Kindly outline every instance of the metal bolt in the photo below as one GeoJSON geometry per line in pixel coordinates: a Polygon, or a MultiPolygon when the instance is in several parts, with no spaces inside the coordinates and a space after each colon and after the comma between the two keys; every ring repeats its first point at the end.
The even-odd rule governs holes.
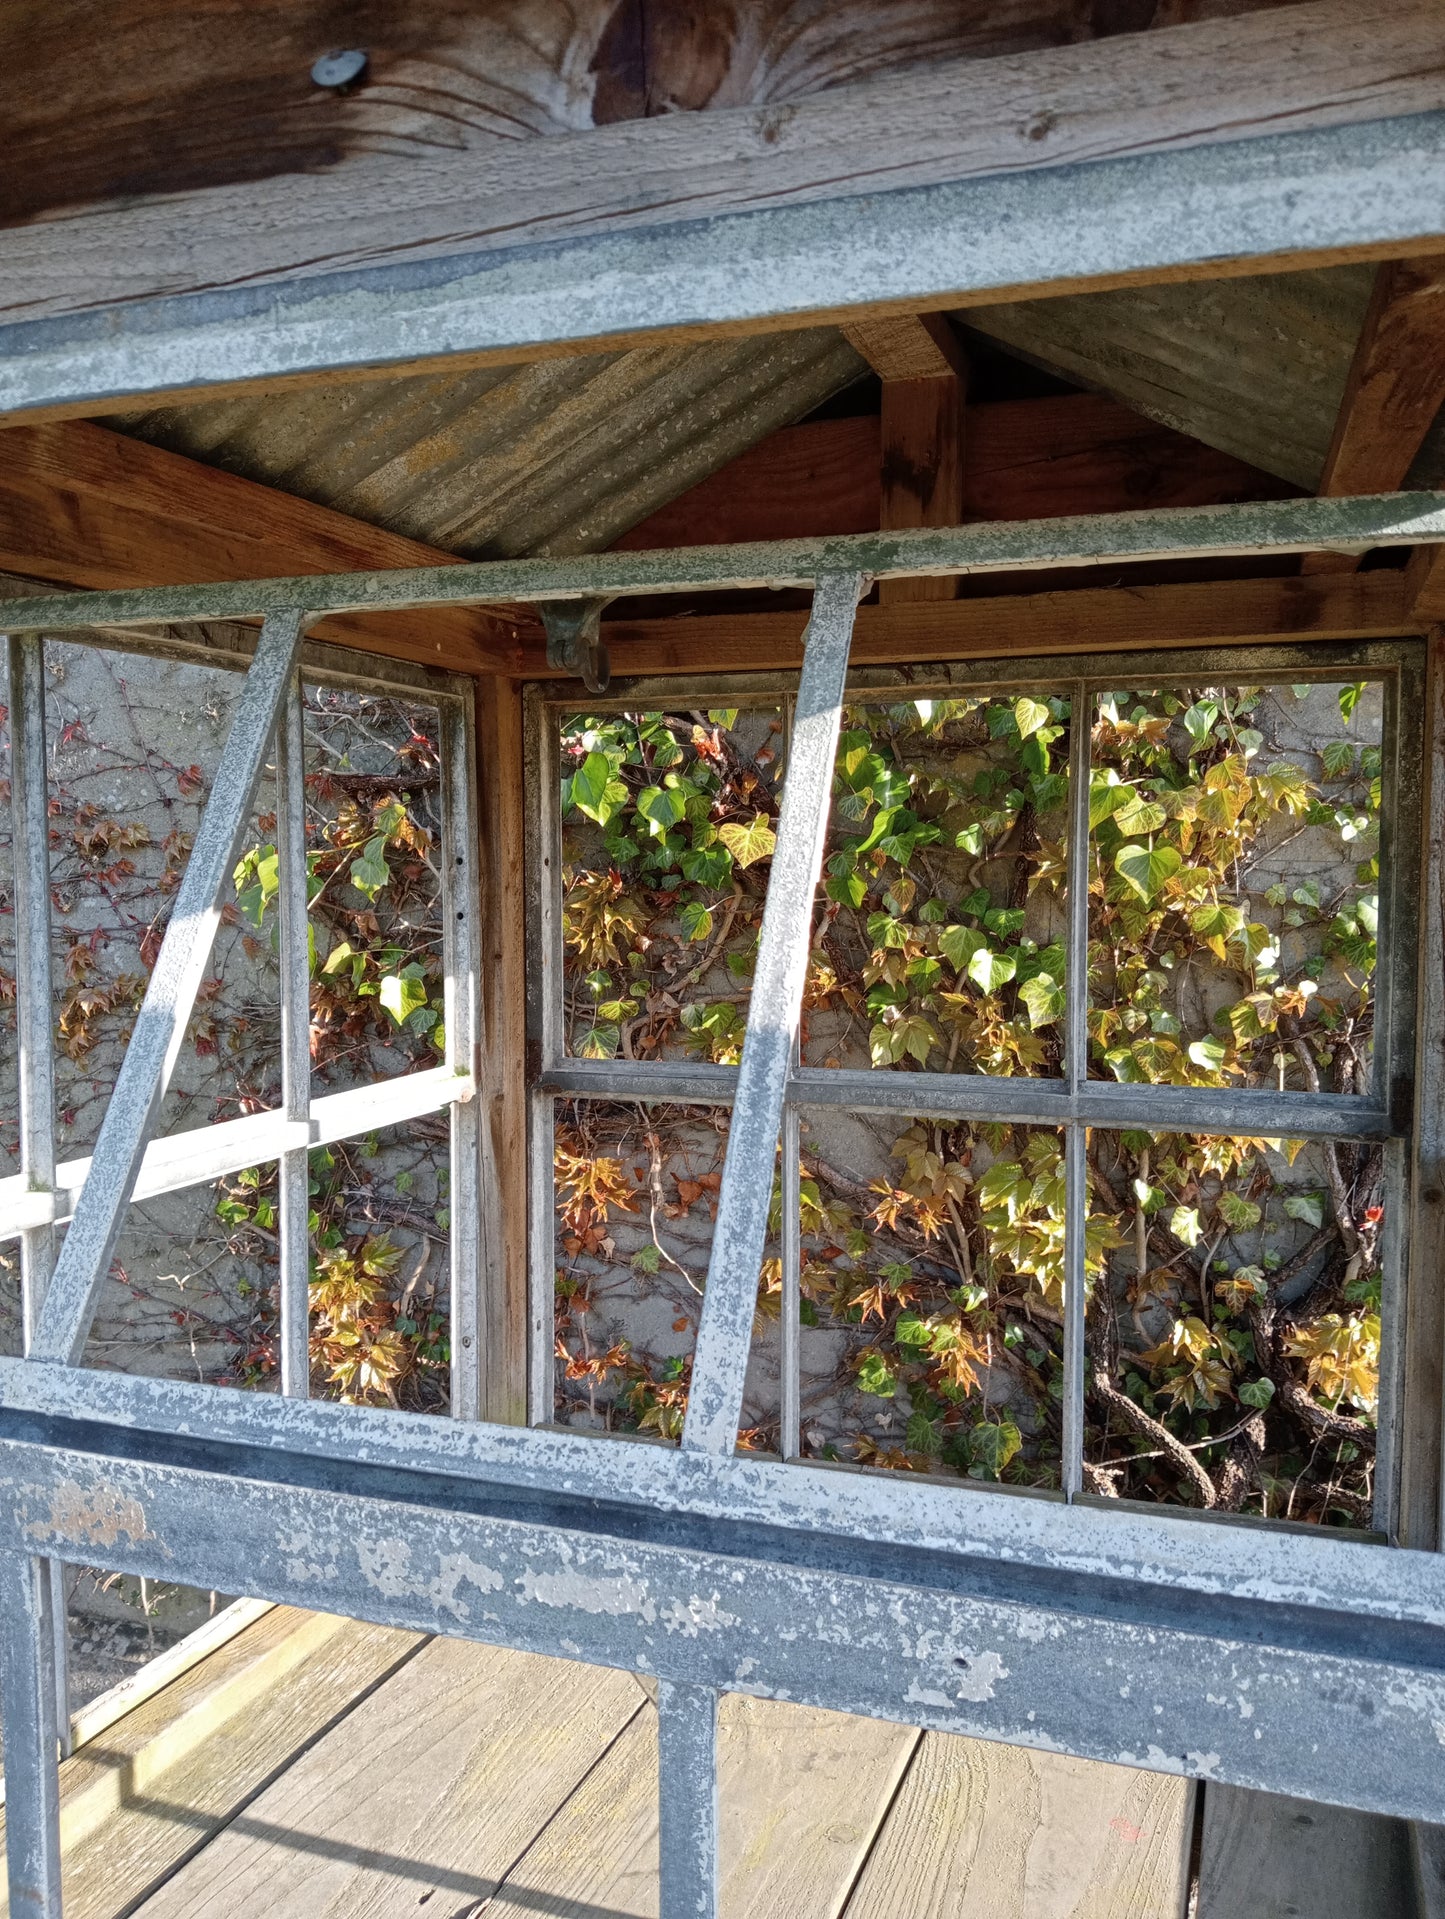
{"type": "Polygon", "coordinates": [[[345,90],[360,84],[365,77],[369,63],[369,54],[363,49],[332,50],[317,59],[310,70],[310,79],[319,87],[337,91],[345,90]]]}

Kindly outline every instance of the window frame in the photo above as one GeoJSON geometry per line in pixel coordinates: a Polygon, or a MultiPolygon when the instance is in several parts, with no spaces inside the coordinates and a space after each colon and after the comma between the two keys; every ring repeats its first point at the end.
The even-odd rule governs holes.
{"type": "MultiPolygon", "coordinates": [[[[915,666],[849,666],[842,703],[852,705],[896,691],[911,700],[985,689],[1002,694],[1068,693],[1077,705],[1121,684],[1223,683],[1280,684],[1370,679],[1382,687],[1381,902],[1371,1087],[1366,1096],[1130,1085],[1088,1077],[1087,996],[1068,991],[1065,1075],[1058,1079],[1001,1079],[979,1074],[803,1067],[794,1047],[783,1098],[782,1456],[799,1461],[798,1123],[801,1110],[829,1106],[945,1120],[1001,1120],[1059,1128],[1065,1145],[1067,1246],[1063,1498],[1088,1499],[1084,1481],[1084,1145],[1088,1129],[1380,1141],[1385,1151],[1386,1210],[1382,1237],[1382,1344],[1374,1509],[1375,1533],[1399,1540],[1403,1436],[1422,1411],[1406,1407],[1409,1247],[1420,926],[1421,799],[1425,754],[1425,644],[1403,640],[1146,649],[1037,657],[1023,670],[998,656],[915,666]]],[[[554,1395],[553,1108],[559,1098],[642,1099],[732,1108],[741,1068],[694,1063],[579,1059],[564,1050],[559,726],[568,712],[639,712],[665,706],[780,707],[788,739],[797,674],[694,673],[614,681],[604,695],[538,682],[526,694],[529,808],[527,822],[529,1197],[529,1424],[552,1426],[554,1395]]],[[[1089,726],[1073,731],[1066,871],[1088,841],[1089,726]]],[[[1069,887],[1068,980],[1076,980],[1088,945],[1087,891],[1069,887]]],[[[1113,1503],[1142,1511],[1177,1510],[1124,1499],[1113,1503]]]]}

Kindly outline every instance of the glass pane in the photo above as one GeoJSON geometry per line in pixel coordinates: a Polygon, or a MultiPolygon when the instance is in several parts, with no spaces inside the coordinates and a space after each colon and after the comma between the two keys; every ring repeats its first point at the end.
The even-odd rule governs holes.
{"type": "Polygon", "coordinates": [[[1374,1145],[1097,1132],[1090,1137],[1091,1183],[1106,1277],[1094,1280],[1088,1314],[1087,1480],[1090,1490],[1115,1496],[1334,1525],[1370,1527],[1380,1362],[1383,1153],[1374,1145]]]}
{"type": "Polygon", "coordinates": [[[351,1403],[396,1406],[412,1412],[446,1413],[450,1388],[449,1118],[444,1111],[314,1151],[310,1154],[312,1226],[311,1321],[312,1395],[351,1403]]]}
{"type": "MultiPolygon", "coordinates": [[[[61,642],[46,645],[57,1099],[61,1159],[82,1156],[94,1145],[245,683],[239,673],[61,642]]],[[[279,993],[275,953],[267,929],[228,902],[159,1122],[161,1134],[193,1129],[277,1104],[279,1089],[279,993]]],[[[258,848],[274,838],[274,783],[268,771],[259,786],[246,846],[258,848]]]]}
{"type": "Polygon", "coordinates": [[[1378,905],[1383,698],[1379,683],[1260,686],[1192,685],[1160,691],[1119,691],[1100,696],[1091,740],[1091,1073],[1124,1081],[1365,1093],[1370,1088],[1378,905]]]}
{"type": "Polygon", "coordinates": [[[560,725],[565,1048],[573,1057],[637,1059],[692,1058],[735,1065],[740,1055],[777,820],[783,745],[782,707],[762,707],[566,716],[560,725]]]}
{"type": "MultiPolygon", "coordinates": [[[[674,1440],[681,1436],[702,1295],[711,1248],[730,1116],[727,1109],[625,1101],[570,1101],[555,1105],[556,1421],[597,1432],[640,1432],[674,1440]]],[[[744,1401],[742,1448],[777,1450],[779,1410],[778,1376],[780,1264],[775,1244],[767,1249],[760,1285],[759,1316],[744,1401]]]]}
{"type": "Polygon", "coordinates": [[[801,1433],[803,1455],[1037,1487],[1059,1485],[1061,1449],[1064,1188],[1060,1135],[1051,1129],[898,1121],[815,1107],[802,1115],[801,1433]]]}
{"type": "MultiPolygon", "coordinates": [[[[314,953],[311,1020],[314,1093],[318,1096],[437,1066],[443,1057],[443,938],[440,866],[440,717],[435,706],[412,698],[309,685],[305,687],[307,829],[314,953]]],[[[243,875],[249,900],[261,875],[243,875]]]]}
{"type": "Polygon", "coordinates": [[[208,1185],[157,1196],[129,1206],[83,1355],[86,1366],[226,1386],[276,1387],[274,1164],[208,1185]]]}
{"type": "Polygon", "coordinates": [[[1064,900],[1070,701],[1058,695],[969,693],[890,704],[854,704],[846,709],[835,769],[832,816],[807,994],[803,1046],[804,1064],[1038,1076],[1062,1070],[1066,911],[1064,900]]]}

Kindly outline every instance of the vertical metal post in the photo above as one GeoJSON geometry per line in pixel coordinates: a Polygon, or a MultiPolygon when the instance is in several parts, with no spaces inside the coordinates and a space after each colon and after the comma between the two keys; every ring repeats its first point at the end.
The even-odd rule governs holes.
{"type": "MultiPolygon", "coordinates": [[[[308,1121],[311,1090],[310,1045],[310,984],[311,976],[304,742],[304,702],[299,675],[293,673],[276,729],[277,835],[280,870],[279,909],[283,1107],[287,1121],[308,1121]]],[[[309,1326],[310,1233],[309,1228],[309,1149],[302,1146],[283,1151],[278,1166],[278,1234],[280,1258],[280,1315],[281,1390],[285,1396],[306,1398],[310,1383],[309,1326]]]]}
{"type": "Polygon", "coordinates": [[[554,1102],[548,1094],[537,1092],[531,1096],[528,1118],[529,1312],[528,1355],[528,1424],[545,1427],[555,1421],[555,1309],[556,1287],[555,1144],[554,1102]]]}
{"type": "Polygon", "coordinates": [[[781,1256],[782,1274],[780,1362],[780,1452],[785,1461],[801,1454],[801,1358],[800,1353],[801,1307],[800,1277],[801,1263],[800,1190],[800,1118],[797,1108],[789,1103],[784,1109],[782,1139],[781,1206],[781,1256]]]}
{"type": "Polygon", "coordinates": [[[809,955],[808,937],[827,826],[834,765],[853,624],[864,580],[854,572],[819,578],[807,632],[792,739],[727,1148],[683,1438],[684,1447],[729,1454],[736,1444],[787,1076],[796,1039],[809,955]]]}
{"type": "Polygon", "coordinates": [[[660,1679],[657,1699],[658,1731],[660,1919],[716,1919],[718,1870],[717,1693],[713,1688],[660,1679]]]}
{"type": "MultiPolygon", "coordinates": [[[[536,797],[531,809],[524,867],[530,913],[538,934],[527,969],[528,1055],[544,1069],[558,1063],[566,1048],[565,961],[561,924],[560,776],[557,750],[558,714],[534,696],[529,705],[526,750],[527,777],[536,797]]],[[[555,1120],[553,1099],[536,1091],[530,1097],[528,1115],[528,1299],[527,1390],[529,1426],[548,1426],[555,1419],[555,1303],[556,1297],[555,1120]]]]}
{"type": "Polygon", "coordinates": [[[306,616],[294,609],[267,616],[150,981],[107,1108],[87,1176],[35,1328],[33,1356],[63,1363],[78,1363],[145,1150],[155,1127],[220,922],[223,891],[232,874],[279,711],[290,684],[306,616]]]}
{"type": "Polygon", "coordinates": [[[3,1704],[6,1846],[10,1919],[62,1919],[56,1695],[50,1610],[52,1588],[47,1561],[8,1552],[0,1555],[0,1700],[3,1704]]]}
{"type": "MultiPolygon", "coordinates": [[[[1084,683],[1075,683],[1071,697],[1071,714],[1068,873],[1069,920],[1067,937],[1065,1067],[1071,1100],[1077,1098],[1086,1081],[1088,1064],[1089,796],[1092,703],[1084,683]]],[[[1070,1501],[1082,1491],[1085,1377],[1087,1170],[1087,1133],[1081,1122],[1072,1119],[1065,1128],[1065,1263],[1062,1488],[1070,1501]]]]}
{"type": "MultiPolygon", "coordinates": [[[[20,1168],[33,1191],[54,1191],[56,1167],[53,988],[51,959],[49,825],[43,641],[38,634],[24,634],[9,640],[12,841],[16,954],[18,1069],[20,1124],[20,1168]]],[[[51,1223],[24,1230],[21,1236],[22,1348],[28,1353],[56,1260],[56,1231],[51,1223]]],[[[70,1745],[67,1615],[63,1564],[46,1561],[58,1732],[62,1751],[68,1756],[70,1745]]]]}
{"type": "Polygon", "coordinates": [[[478,933],[479,900],[473,834],[476,818],[473,714],[469,702],[451,701],[444,706],[441,717],[442,824],[446,1058],[453,1071],[471,1076],[475,1090],[470,1099],[452,1103],[449,1113],[450,1193],[449,1197],[451,1416],[474,1421],[482,1415],[480,1259],[482,1190],[479,1134],[481,1051],[478,933]]]}

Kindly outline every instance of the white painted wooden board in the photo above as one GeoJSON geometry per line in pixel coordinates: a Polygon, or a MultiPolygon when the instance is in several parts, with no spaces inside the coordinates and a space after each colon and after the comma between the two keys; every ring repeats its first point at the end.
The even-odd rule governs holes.
{"type": "Polygon", "coordinates": [[[846,1919],[1058,1919],[1182,1919],[1186,1909],[1194,1787],[1187,1780],[931,1732],[924,1736],[847,1908],[846,1919]]]}
{"type": "Polygon", "coordinates": [[[151,1919],[424,1919],[473,1911],[645,1703],[636,1682],[622,1673],[438,1638],[328,1736],[322,1739],[138,1910],[151,1919]]]}
{"type": "Polygon", "coordinates": [[[1197,1919],[1415,1919],[1416,1908],[1408,1825],[1405,1821],[1224,1786],[1206,1785],[1197,1919]]]}
{"type": "MultiPolygon", "coordinates": [[[[919,1736],[915,1730],[874,1721],[732,1695],[723,1700],[720,1718],[721,1879],[720,1908],[724,1919],[837,1919],[919,1736]]],[[[650,1704],[518,1864],[487,1911],[487,1919],[533,1919],[538,1914],[606,1914],[608,1919],[658,1919],[656,1716],[650,1704]]]]}

